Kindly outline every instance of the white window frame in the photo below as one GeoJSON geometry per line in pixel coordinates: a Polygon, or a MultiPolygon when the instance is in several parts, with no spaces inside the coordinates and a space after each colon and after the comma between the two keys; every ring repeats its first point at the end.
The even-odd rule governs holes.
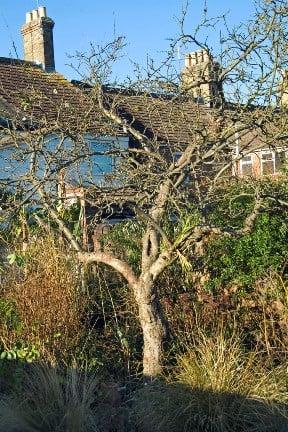
{"type": "Polygon", "coordinates": [[[283,166],[287,167],[288,161],[288,149],[286,148],[278,148],[275,152],[275,172],[276,174],[280,172],[281,172],[281,170],[276,171],[276,153],[282,153],[284,154],[284,158],[281,162],[281,169],[283,166]]]}
{"type": "Polygon", "coordinates": [[[240,154],[239,147],[240,146],[236,145],[234,155],[235,160],[232,167],[233,173],[234,175],[237,174],[237,159],[239,162],[238,169],[238,173],[240,176],[244,176],[248,174],[243,173],[243,166],[251,165],[253,174],[253,165],[254,163],[253,158],[253,154],[259,159],[260,169],[260,175],[263,176],[272,175],[276,175],[281,171],[276,169],[276,154],[282,152],[285,154],[285,160],[288,164],[288,148],[278,148],[274,150],[266,149],[268,150],[259,150],[254,153],[248,153],[239,158],[240,154]],[[268,174],[264,174],[263,171],[264,164],[268,162],[273,163],[273,172],[268,174]],[[272,154],[272,159],[264,161],[262,156],[266,154],[272,154]],[[243,159],[247,157],[251,157],[249,161],[243,159]]]}
{"type": "Polygon", "coordinates": [[[245,172],[243,175],[243,166],[251,165],[251,175],[253,175],[253,164],[252,153],[248,153],[250,154],[245,154],[239,161],[239,168],[240,174],[241,176],[246,175],[247,175],[245,172]],[[247,161],[243,159],[248,157],[250,157],[250,159],[251,160],[247,161]]]}
{"type": "Polygon", "coordinates": [[[239,157],[239,136],[238,132],[235,132],[236,143],[232,151],[232,176],[236,176],[241,175],[240,170],[240,165],[238,157],[239,157]]]}
{"type": "Polygon", "coordinates": [[[261,173],[262,176],[270,175],[274,175],[276,173],[275,158],[275,151],[269,150],[264,150],[266,151],[261,151],[260,155],[261,173]],[[263,165],[268,162],[272,162],[273,164],[273,172],[268,174],[265,174],[263,171],[263,165]],[[266,154],[271,154],[272,156],[273,157],[269,160],[263,160],[263,155],[265,155],[266,154]]]}

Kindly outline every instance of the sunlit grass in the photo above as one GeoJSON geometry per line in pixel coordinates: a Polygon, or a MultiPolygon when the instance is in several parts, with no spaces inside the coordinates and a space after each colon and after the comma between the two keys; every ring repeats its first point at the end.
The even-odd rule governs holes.
{"type": "Polygon", "coordinates": [[[275,432],[287,430],[288,426],[288,409],[286,405],[288,400],[287,385],[287,364],[282,364],[275,367],[262,360],[260,352],[245,352],[240,341],[236,336],[226,339],[223,334],[219,334],[212,338],[208,338],[204,334],[200,333],[195,344],[187,346],[184,354],[178,356],[177,365],[166,379],[161,382],[139,391],[135,399],[134,414],[139,428],[144,431],[179,432],[185,431],[240,432],[264,432],[271,431],[275,432]]]}

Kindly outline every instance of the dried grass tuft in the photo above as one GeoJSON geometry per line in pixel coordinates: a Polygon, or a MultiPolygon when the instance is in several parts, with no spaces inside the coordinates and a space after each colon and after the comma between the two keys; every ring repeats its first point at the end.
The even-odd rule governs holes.
{"type": "Polygon", "coordinates": [[[226,339],[222,333],[213,338],[207,338],[204,334],[200,334],[196,343],[187,347],[186,354],[178,356],[178,361],[175,371],[165,382],[147,387],[139,391],[135,399],[134,414],[139,429],[143,431],[174,432],[192,431],[231,432],[279,432],[288,429],[288,410],[287,365],[285,364],[270,368],[261,361],[261,354],[257,352],[246,353],[242,348],[240,341],[234,338],[226,339]]]}

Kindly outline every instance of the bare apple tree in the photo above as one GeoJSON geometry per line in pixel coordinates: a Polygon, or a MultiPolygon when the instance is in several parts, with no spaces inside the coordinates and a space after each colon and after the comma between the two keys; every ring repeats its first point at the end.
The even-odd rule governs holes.
{"type": "MultiPolygon", "coordinates": [[[[264,1],[257,3],[255,15],[246,25],[229,31],[226,21],[210,20],[206,14],[194,33],[185,33],[185,10],[180,20],[180,34],[171,45],[171,50],[163,63],[157,66],[152,61],[147,70],[141,72],[136,82],[116,87],[107,87],[107,78],[111,70],[111,64],[118,56],[122,43],[121,38],[103,48],[91,47],[90,54],[79,54],[77,67],[82,79],[78,84],[83,116],[76,121],[71,110],[69,116],[60,116],[63,106],[58,107],[57,126],[48,119],[30,129],[15,119],[5,133],[14,144],[5,157],[11,166],[13,161],[22,161],[22,169],[12,175],[1,173],[1,185],[21,191],[22,203],[15,198],[17,206],[29,201],[46,211],[77,254],[82,264],[101,263],[111,267],[124,277],[135,296],[143,335],[143,375],[150,379],[161,373],[165,330],[157,289],[157,279],[176,259],[185,260],[187,250],[195,259],[203,253],[203,244],[216,236],[231,236],[240,237],[252,231],[256,218],[269,197],[263,195],[259,183],[255,182],[251,210],[244,220],[241,228],[218,226],[212,223],[211,210],[217,197],[218,187],[239,173],[238,166],[240,160],[263,147],[277,149],[282,148],[288,135],[287,112],[279,103],[281,74],[287,65],[287,8],[282,0],[264,1]],[[128,211],[141,225],[142,241],[141,261],[136,271],[127,260],[103,246],[96,224],[103,223],[106,208],[128,211]],[[75,236],[61,217],[58,204],[66,205],[75,194],[94,210],[94,248],[75,236]],[[186,57],[186,68],[180,73],[174,68],[172,52],[179,43],[193,52],[186,57]],[[203,30],[222,26],[221,42],[213,50],[203,38],[203,30]],[[95,175],[107,159],[114,161],[114,168],[96,181],[95,175]],[[196,216],[183,222],[182,215],[190,212],[192,207],[196,216]],[[70,182],[73,176],[77,181],[77,187],[70,182]]],[[[34,105],[32,96],[30,111],[34,105]]]]}

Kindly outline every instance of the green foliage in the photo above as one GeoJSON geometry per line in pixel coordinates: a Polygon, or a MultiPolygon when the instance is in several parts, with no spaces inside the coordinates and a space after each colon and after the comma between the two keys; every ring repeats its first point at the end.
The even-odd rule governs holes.
{"type": "Polygon", "coordinates": [[[256,279],[262,277],[269,270],[273,270],[277,272],[285,272],[285,268],[288,258],[288,223],[287,215],[283,214],[276,215],[265,213],[260,215],[256,223],[255,228],[251,234],[238,238],[219,238],[212,242],[207,248],[207,252],[203,261],[206,271],[210,274],[210,278],[208,282],[208,287],[212,289],[230,284],[235,283],[247,288],[252,286],[256,279]]]}
{"type": "Polygon", "coordinates": [[[40,359],[40,354],[36,346],[29,346],[26,344],[21,342],[17,342],[11,349],[5,349],[0,347],[0,380],[4,386],[10,391],[16,391],[22,381],[23,377],[23,372],[26,366],[40,359]]]}
{"type": "Polygon", "coordinates": [[[64,207],[61,203],[57,208],[58,212],[62,219],[64,220],[68,227],[72,232],[75,237],[78,238],[81,236],[82,230],[81,222],[83,217],[83,209],[80,205],[79,202],[68,207],[64,207]]]}
{"type": "Polygon", "coordinates": [[[30,363],[39,359],[40,358],[40,354],[38,350],[35,346],[28,347],[21,343],[18,343],[14,348],[6,350],[3,350],[0,355],[0,360],[17,360],[25,362],[30,363]]]}
{"type": "Polygon", "coordinates": [[[262,211],[270,215],[277,215],[287,217],[287,206],[285,211],[279,204],[282,200],[286,201],[288,194],[288,179],[282,177],[279,179],[264,178],[257,181],[249,178],[241,180],[241,182],[230,180],[229,185],[225,184],[220,186],[215,192],[210,204],[207,208],[207,215],[210,222],[214,225],[235,228],[233,229],[241,228],[245,219],[250,213],[254,206],[256,196],[259,200],[260,195],[264,200],[262,211]]]}
{"type": "Polygon", "coordinates": [[[143,233],[143,226],[137,221],[130,220],[119,223],[113,226],[102,238],[103,243],[111,248],[116,252],[118,256],[123,256],[136,270],[138,267],[140,262],[141,256],[141,241],[143,233]]]}
{"type": "Polygon", "coordinates": [[[275,271],[285,276],[288,257],[288,214],[287,207],[281,205],[281,202],[285,201],[288,194],[288,183],[286,179],[281,177],[280,179],[266,179],[257,180],[245,179],[240,182],[232,182],[228,185],[224,184],[218,188],[206,209],[206,217],[209,223],[213,226],[234,230],[241,229],[247,217],[253,210],[255,203],[255,196],[264,198],[263,206],[260,213],[257,217],[255,225],[250,234],[244,236],[230,237],[219,236],[209,239],[205,245],[204,256],[196,259],[192,257],[192,265],[190,271],[199,271],[207,276],[208,281],[205,286],[211,290],[220,289],[228,285],[235,284],[240,286],[245,290],[251,288],[254,282],[265,275],[269,271],[275,271]]]}
{"type": "Polygon", "coordinates": [[[15,301],[11,300],[3,299],[0,298],[0,327],[4,326],[9,330],[15,330],[19,332],[21,331],[21,321],[17,312],[16,305],[15,301]]]}
{"type": "Polygon", "coordinates": [[[201,215],[199,211],[195,205],[189,203],[185,209],[176,209],[171,211],[172,217],[169,213],[169,217],[166,218],[164,226],[164,229],[168,236],[173,239],[176,244],[181,242],[185,237],[195,226],[199,225],[201,219],[201,215]]]}
{"type": "Polygon", "coordinates": [[[18,253],[15,252],[7,256],[8,262],[11,266],[12,265],[15,263],[20,268],[25,266],[26,262],[24,256],[18,253]]]}
{"type": "Polygon", "coordinates": [[[2,336],[0,346],[0,379],[8,383],[9,386],[15,386],[21,379],[21,371],[24,364],[31,363],[39,359],[40,354],[36,346],[27,344],[21,340],[22,338],[23,323],[22,323],[17,310],[17,306],[15,301],[8,299],[0,298],[0,329],[2,336]],[[4,343],[4,333],[9,335],[13,333],[18,340],[15,344],[7,347],[4,343]]]}

